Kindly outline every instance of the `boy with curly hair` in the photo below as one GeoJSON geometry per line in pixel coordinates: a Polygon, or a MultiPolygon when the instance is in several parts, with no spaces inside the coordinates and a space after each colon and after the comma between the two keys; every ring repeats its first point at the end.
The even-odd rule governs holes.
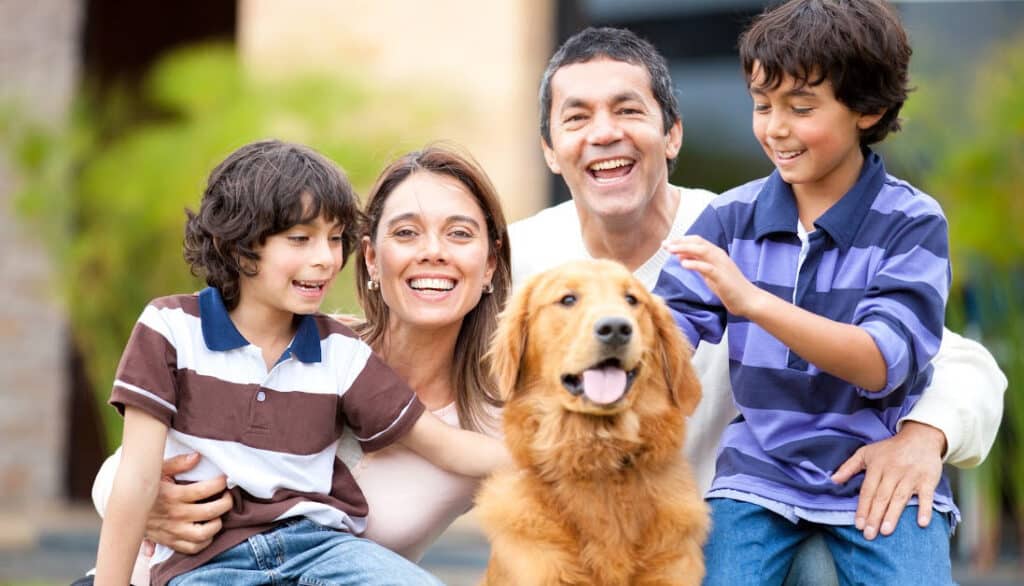
{"type": "Polygon", "coordinates": [[[929,584],[951,584],[948,534],[960,517],[944,478],[931,501],[913,499],[896,528],[882,526],[882,539],[865,539],[857,514],[862,474],[841,485],[831,479],[840,465],[860,447],[892,436],[931,378],[931,359],[939,348],[950,281],[947,222],[936,200],[887,173],[880,157],[868,148],[899,128],[898,114],[906,98],[910,45],[895,11],[883,0],[792,0],[761,14],[740,37],[740,55],[753,103],[753,132],[776,169],[770,176],[733,189],[712,201],[686,237],[664,244],[674,256],[664,267],[655,290],[670,305],[682,330],[695,346],[703,338],[717,343],[728,326],[733,397],[740,413],[723,434],[710,499],[713,528],[706,550],[709,585],[782,584],[797,546],[812,534],[822,534],[831,551],[842,583],[887,584],[928,580],[929,584]],[[940,519],[923,528],[912,521],[919,507],[934,507],[940,519]]]}
{"type": "Polygon", "coordinates": [[[156,496],[162,460],[179,454],[199,452],[201,463],[175,480],[184,484],[225,475],[234,503],[209,547],[189,556],[159,545],[151,561],[151,581],[155,585],[225,583],[438,584],[432,576],[398,555],[356,535],[364,531],[368,505],[350,473],[334,456],[342,427],[350,427],[366,452],[400,442],[436,464],[453,472],[479,477],[509,460],[503,447],[494,439],[446,425],[424,409],[412,390],[348,328],[316,311],[355,244],[360,215],[354,191],[342,172],[325,157],[303,146],[268,139],[241,147],[211,172],[198,214],[188,213],[184,253],[194,272],[204,274],[209,287],[197,294],[162,297],[149,303],[134,329],[118,368],[110,402],[124,415],[123,452],[101,532],[95,584],[127,584],[142,539],[146,516],[156,496]]]}

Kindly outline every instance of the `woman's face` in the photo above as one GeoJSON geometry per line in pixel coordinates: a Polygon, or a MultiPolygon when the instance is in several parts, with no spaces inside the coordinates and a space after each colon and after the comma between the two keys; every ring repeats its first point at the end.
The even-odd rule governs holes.
{"type": "Polygon", "coordinates": [[[450,176],[418,170],[392,190],[384,205],[374,242],[364,237],[364,257],[370,276],[381,284],[379,293],[389,308],[391,324],[433,329],[461,324],[462,318],[479,303],[484,287],[490,283],[495,267],[495,258],[490,252],[485,217],[477,201],[463,184],[450,176]]]}

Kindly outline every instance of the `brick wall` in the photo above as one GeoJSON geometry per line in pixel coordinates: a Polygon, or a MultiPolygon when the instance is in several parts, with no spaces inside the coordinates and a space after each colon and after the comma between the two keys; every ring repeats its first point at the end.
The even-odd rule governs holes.
{"type": "MultiPolygon", "coordinates": [[[[53,285],[54,266],[42,243],[18,220],[12,208],[12,194],[18,182],[7,155],[7,146],[0,136],[0,280],[0,412],[0,508],[17,509],[46,504],[63,493],[66,424],[66,355],[63,317],[53,285]]],[[[60,120],[68,109],[79,61],[80,3],[76,0],[0,0],[0,100],[18,99],[33,115],[45,120],[60,120]]]]}

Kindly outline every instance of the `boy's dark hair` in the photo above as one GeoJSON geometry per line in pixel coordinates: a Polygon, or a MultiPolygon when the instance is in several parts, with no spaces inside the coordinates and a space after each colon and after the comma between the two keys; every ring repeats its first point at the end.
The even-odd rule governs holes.
{"type": "MultiPolygon", "coordinates": [[[[540,108],[540,132],[547,146],[551,146],[550,114],[552,105],[551,79],[558,70],[569,65],[589,62],[602,57],[644,67],[648,73],[651,81],[651,91],[661,110],[664,132],[668,133],[674,123],[680,119],[679,108],[666,61],[652,44],[626,29],[606,27],[596,28],[590,27],[574,35],[564,42],[550,59],[542,77],[539,94],[540,108]]],[[[676,158],[667,160],[670,171],[675,167],[676,158]]]]}
{"type": "Polygon", "coordinates": [[[787,75],[798,84],[818,85],[827,79],[832,85],[836,98],[853,111],[864,114],[885,113],[875,125],[861,132],[860,141],[863,146],[879,142],[889,133],[900,130],[899,112],[908,95],[908,67],[912,52],[906,32],[893,8],[883,0],[791,0],[759,15],[739,38],[739,52],[748,85],[756,62],[763,75],[763,89],[776,89],[787,75]]]}
{"type": "Polygon", "coordinates": [[[321,216],[343,225],[343,265],[357,243],[361,217],[355,192],[344,174],[335,163],[308,147],[274,140],[265,140],[248,144],[234,151],[210,173],[198,214],[186,209],[187,220],[185,228],[184,257],[194,275],[205,276],[207,284],[219,290],[228,310],[239,304],[239,275],[254,276],[258,273],[259,255],[256,250],[270,236],[321,216]]]}

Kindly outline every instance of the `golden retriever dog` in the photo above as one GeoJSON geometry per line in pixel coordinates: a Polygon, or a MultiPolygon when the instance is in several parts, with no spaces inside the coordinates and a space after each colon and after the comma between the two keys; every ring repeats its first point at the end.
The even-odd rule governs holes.
{"type": "Polygon", "coordinates": [[[517,467],[488,478],[477,498],[477,513],[492,547],[484,585],[698,585],[704,574],[702,547],[708,529],[708,513],[681,450],[687,418],[700,399],[700,386],[690,362],[691,351],[662,302],[653,296],[619,263],[595,260],[569,263],[533,277],[511,300],[503,313],[489,356],[506,404],[503,417],[505,439],[517,467]]]}

